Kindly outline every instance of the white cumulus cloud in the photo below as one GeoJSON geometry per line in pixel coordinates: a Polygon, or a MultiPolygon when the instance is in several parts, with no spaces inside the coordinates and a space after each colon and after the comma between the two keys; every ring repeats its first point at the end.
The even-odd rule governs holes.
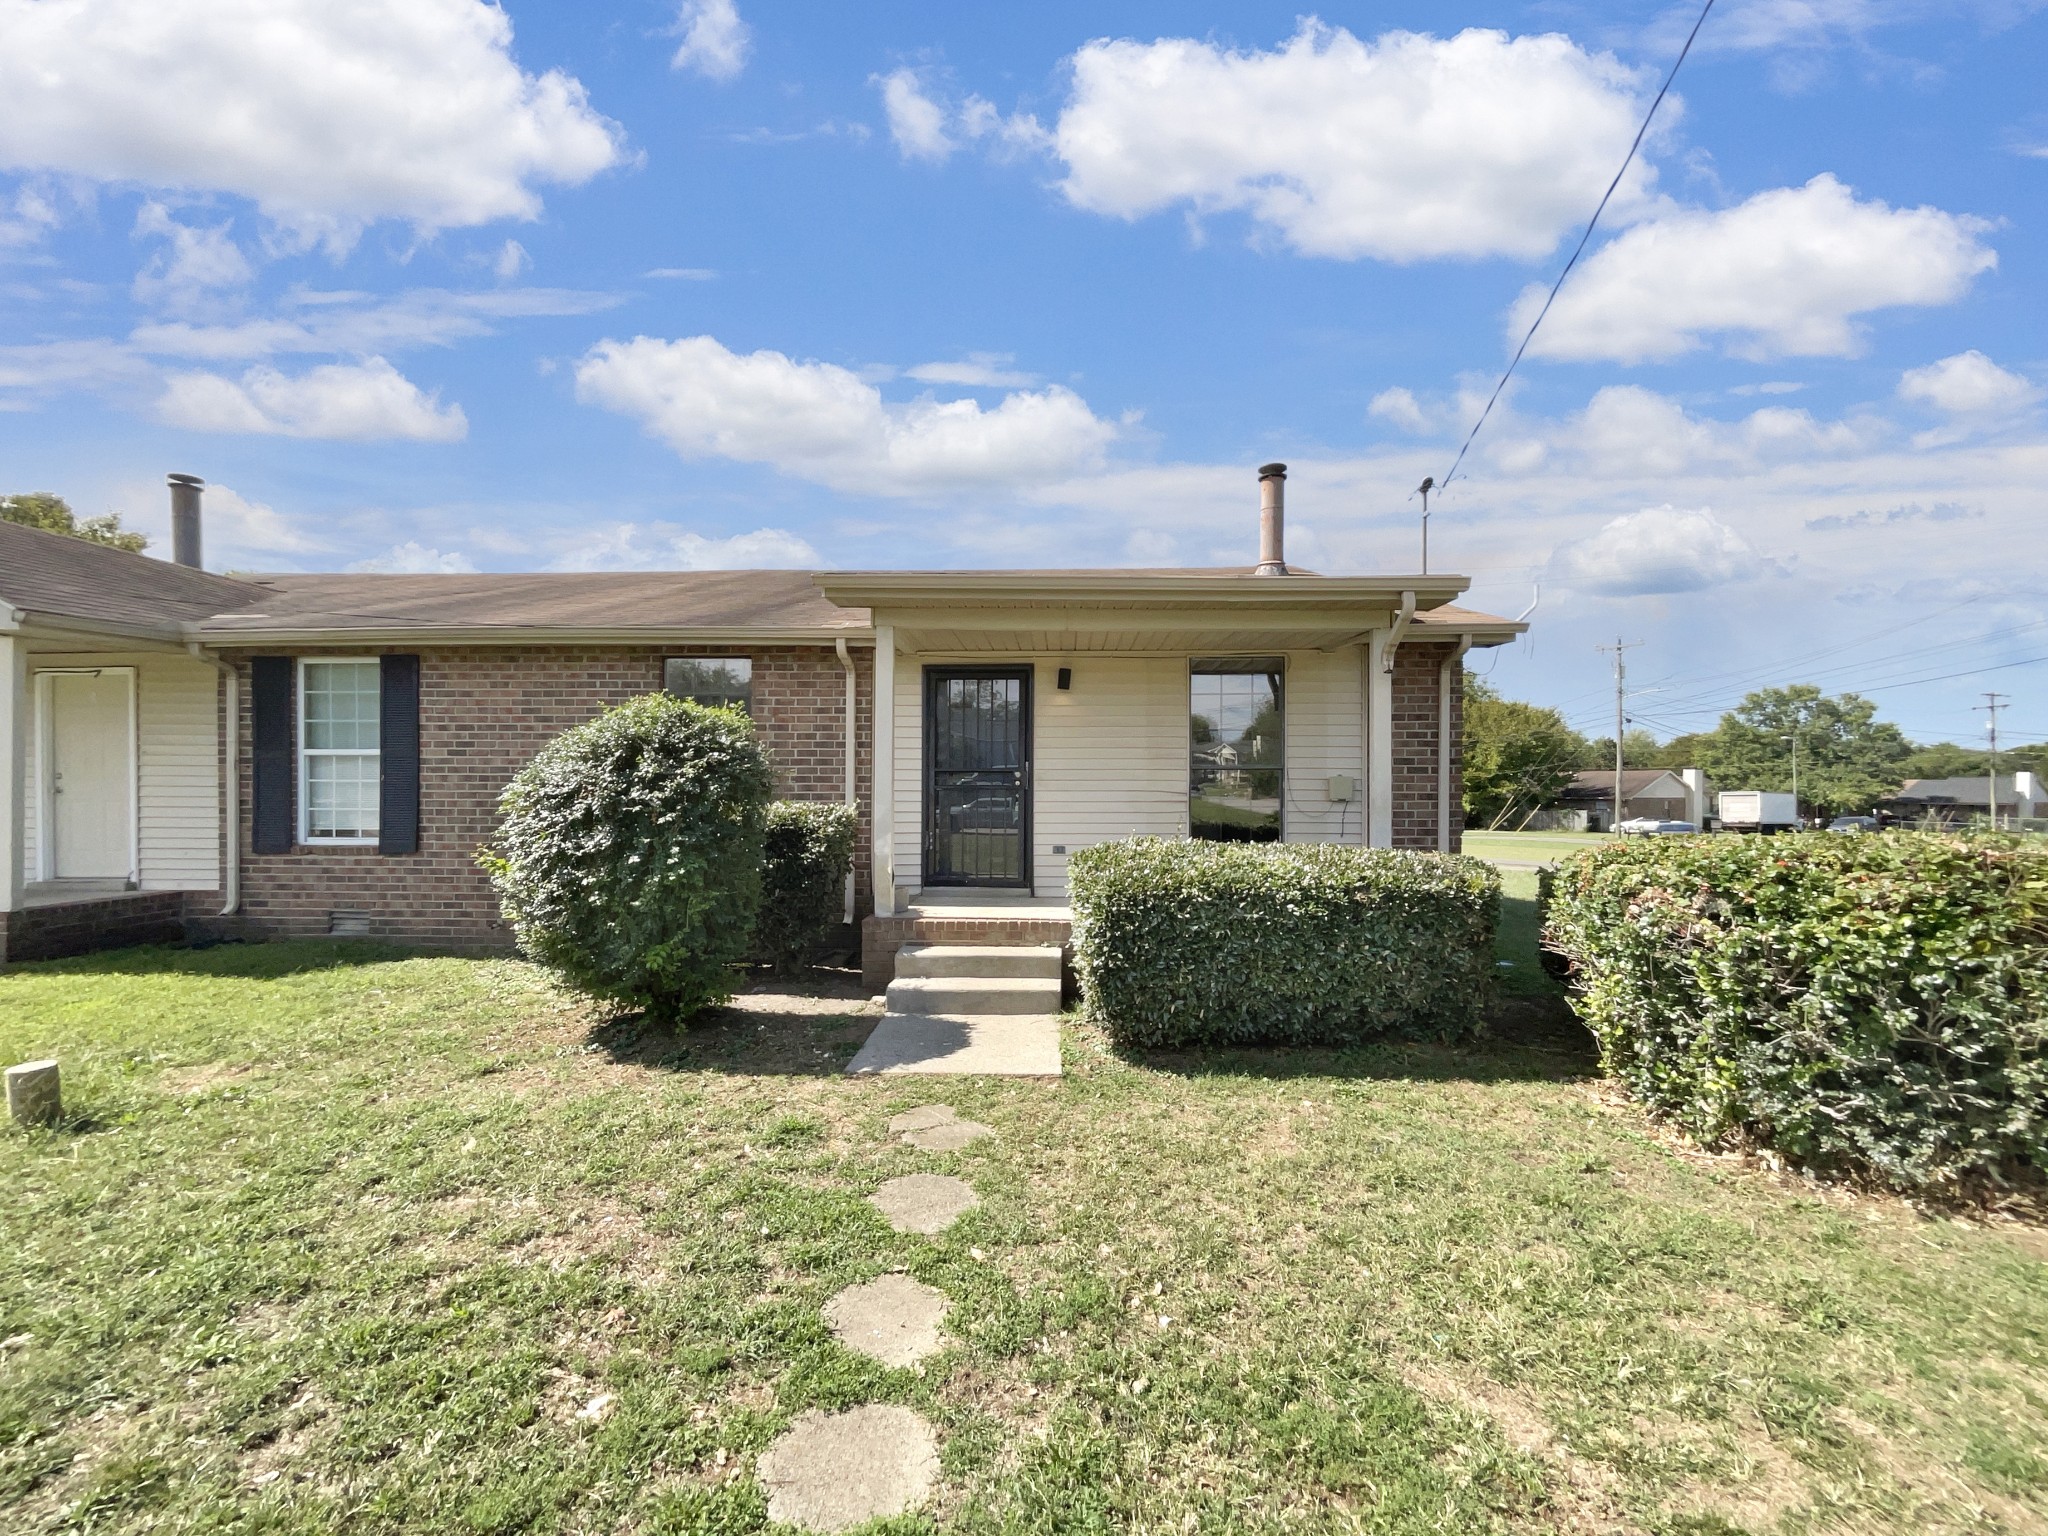
{"type": "Polygon", "coordinates": [[[791,531],[767,527],[723,538],[713,538],[669,524],[624,522],[579,532],[576,547],[553,564],[553,569],[571,571],[638,570],[810,569],[825,564],[813,546],[791,531]]]}
{"type": "Polygon", "coordinates": [[[252,367],[237,380],[201,371],[169,375],[156,412],[169,425],[197,431],[350,440],[399,439],[444,442],[466,437],[467,420],[459,405],[442,406],[436,396],[424,392],[379,356],[354,364],[323,364],[294,377],[265,366],[252,367]]]}
{"type": "Polygon", "coordinates": [[[622,131],[591,108],[579,82],[557,70],[529,75],[512,58],[512,24],[504,10],[478,0],[6,0],[0,0],[0,101],[0,167],[244,196],[298,235],[345,246],[364,223],[391,216],[429,229],[537,216],[540,184],[579,184],[622,159],[622,131]]]}
{"type": "Polygon", "coordinates": [[[1427,430],[1430,425],[1430,420],[1411,389],[1397,386],[1379,392],[1368,404],[1368,415],[1387,421],[1407,431],[1420,432],[1427,430]]]}
{"type": "Polygon", "coordinates": [[[175,221],[162,203],[153,200],[143,203],[133,229],[138,238],[161,237],[165,242],[137,275],[132,289],[135,298],[143,303],[164,304],[174,308],[189,307],[211,291],[240,288],[252,281],[253,268],[229,234],[229,226],[196,227],[175,221]]]}
{"type": "Polygon", "coordinates": [[[739,15],[732,0],[683,0],[677,22],[684,38],[671,61],[673,69],[689,69],[710,79],[722,81],[736,78],[744,68],[751,44],[751,31],[739,15]]]}
{"type": "Polygon", "coordinates": [[[1025,114],[1003,115],[992,103],[975,94],[955,103],[934,94],[928,72],[904,66],[872,80],[882,93],[885,115],[894,142],[903,158],[941,162],[968,143],[985,142],[1001,153],[1012,154],[1045,149],[1052,141],[1035,117],[1025,114]]]}
{"type": "Polygon", "coordinates": [[[2024,377],[1999,367],[1980,351],[1972,349],[1902,373],[1897,390],[1899,398],[1957,415],[1992,414],[2016,409],[2037,399],[2040,391],[2024,377]]]}
{"type": "Polygon", "coordinates": [[[951,489],[1039,484],[1098,466],[1118,427],[1097,417],[1078,396],[1060,386],[1010,394],[990,409],[971,399],[941,401],[928,397],[900,404],[886,403],[876,386],[837,364],[797,361],[775,350],[736,355],[710,336],[672,340],[643,337],[599,343],[577,366],[578,398],[638,420],[685,459],[719,458],[768,465],[799,478],[854,493],[917,496],[951,489]]]}
{"type": "MultiPolygon", "coordinates": [[[[1395,31],[1368,42],[1310,19],[1278,50],[1241,52],[1190,38],[1092,41],[1074,55],[1072,92],[1055,129],[1056,153],[1067,169],[1061,190],[1079,208],[1130,219],[1183,204],[1199,214],[1241,210],[1303,255],[1404,261],[1448,257],[1541,257],[1591,209],[1635,133],[1640,115],[1637,78],[1610,55],[1590,53],[1561,35],[1518,37],[1475,28],[1446,39],[1395,31]]],[[[1617,213],[1639,203],[1653,173],[1638,162],[1618,198],[1617,213]]]]}
{"type": "MultiPolygon", "coordinates": [[[[1963,297],[1975,275],[1996,265],[1996,254],[1980,240],[1985,222],[1930,207],[1894,208],[1878,200],[1864,200],[1831,175],[1822,174],[1801,187],[1768,190],[1728,210],[1676,210],[1629,228],[1589,257],[1565,286],[1531,348],[1532,356],[1636,362],[1681,356],[1720,336],[1738,356],[1854,356],[1863,345],[1856,317],[1889,307],[1946,305],[1963,297]]],[[[1540,306],[1548,285],[1531,285],[1512,308],[1507,330],[1518,339],[1540,306]]]]}
{"type": "Polygon", "coordinates": [[[381,555],[352,563],[346,569],[351,572],[393,574],[472,574],[478,569],[468,557],[460,552],[444,552],[408,539],[381,555]]]}
{"type": "Polygon", "coordinates": [[[1616,517],[1587,537],[1559,547],[1549,564],[1553,576],[1568,586],[1605,596],[1630,596],[1689,592],[1755,576],[1762,564],[1755,550],[1740,534],[1705,508],[1690,510],[1664,505],[1616,517]]]}

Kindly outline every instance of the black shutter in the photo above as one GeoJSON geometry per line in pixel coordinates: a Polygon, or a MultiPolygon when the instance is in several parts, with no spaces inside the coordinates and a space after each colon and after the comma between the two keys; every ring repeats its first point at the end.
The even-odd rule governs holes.
{"type": "Polygon", "coordinates": [[[255,656],[251,662],[252,769],[252,850],[256,855],[289,853],[294,841],[293,772],[293,662],[291,657],[255,656]]]}
{"type": "Polygon", "coordinates": [[[418,655],[386,655],[381,658],[379,853],[391,856],[418,852],[420,812],[420,733],[419,724],[420,668],[418,655]]]}

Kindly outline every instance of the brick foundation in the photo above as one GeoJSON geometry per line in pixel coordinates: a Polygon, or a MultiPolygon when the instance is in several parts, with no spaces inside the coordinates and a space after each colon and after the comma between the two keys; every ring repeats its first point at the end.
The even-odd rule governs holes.
{"type": "Polygon", "coordinates": [[[0,963],[45,960],[134,945],[176,942],[185,938],[188,906],[203,908],[204,901],[191,892],[124,892],[80,901],[32,907],[0,914],[0,963]]]}
{"type": "MultiPolygon", "coordinates": [[[[615,704],[659,688],[665,655],[746,656],[753,661],[753,716],[783,798],[837,801],[844,797],[844,671],[832,646],[731,645],[651,647],[393,646],[296,650],[292,654],[366,656],[397,651],[421,656],[421,841],[417,854],[383,857],[373,847],[302,845],[283,855],[249,853],[251,742],[247,652],[230,656],[242,674],[237,820],[243,845],[241,880],[243,929],[257,936],[325,935],[336,910],[366,913],[372,937],[468,949],[505,948],[512,941],[475,854],[497,826],[497,798],[513,776],[550,738],[615,704]]],[[[869,813],[872,710],[872,652],[853,650],[857,681],[857,786],[861,809],[855,864],[857,913],[870,909],[869,813]]]]}

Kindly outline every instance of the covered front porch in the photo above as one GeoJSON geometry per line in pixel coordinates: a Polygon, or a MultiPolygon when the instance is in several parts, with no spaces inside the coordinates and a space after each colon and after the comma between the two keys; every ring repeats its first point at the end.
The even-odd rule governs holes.
{"type": "Polygon", "coordinates": [[[187,918],[209,912],[222,888],[218,673],[180,648],[130,635],[37,622],[0,610],[0,962],[53,958],[120,945],[177,940],[184,935],[187,918]]]}
{"type": "MultiPolygon", "coordinates": [[[[1068,859],[1085,846],[1139,834],[1395,846],[1397,823],[1396,651],[1465,583],[1459,577],[1339,578],[1189,572],[959,573],[859,574],[820,579],[832,599],[871,608],[876,637],[874,886],[877,918],[890,919],[942,891],[1005,892],[1063,907],[1068,859]]],[[[1432,676],[1429,687],[1448,701],[1453,682],[1432,676]]],[[[1452,637],[1429,635],[1448,658],[1452,637]]]]}

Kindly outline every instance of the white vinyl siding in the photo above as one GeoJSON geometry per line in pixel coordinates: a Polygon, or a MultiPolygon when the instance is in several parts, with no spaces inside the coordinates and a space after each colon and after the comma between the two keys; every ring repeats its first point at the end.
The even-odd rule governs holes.
{"type": "MultiPolygon", "coordinates": [[[[899,653],[894,704],[894,848],[897,885],[914,890],[922,883],[924,667],[928,665],[1033,665],[1033,891],[1045,899],[1065,898],[1067,857],[1079,848],[1135,835],[1184,836],[1188,817],[1189,657],[1127,657],[1101,653],[1043,654],[949,652],[943,655],[899,653]],[[1072,667],[1072,688],[1062,693],[1055,685],[1059,666],[1072,667]]],[[[1284,819],[1286,840],[1363,842],[1364,774],[1361,652],[1348,646],[1338,652],[1288,652],[1285,715],[1288,798],[1284,819]],[[1346,809],[1326,797],[1329,774],[1351,775],[1357,799],[1346,809]]]]}
{"type": "Polygon", "coordinates": [[[1331,842],[1359,845],[1365,842],[1363,660],[1359,647],[1346,647],[1334,652],[1293,652],[1287,656],[1285,707],[1287,794],[1283,817],[1283,839],[1290,843],[1331,842]],[[1329,800],[1329,778],[1337,774],[1351,777],[1354,799],[1347,805],[1329,800]]]}
{"type": "MultiPolygon", "coordinates": [[[[221,883],[219,854],[221,821],[218,745],[218,675],[212,667],[187,657],[152,653],[110,653],[88,655],[32,655],[31,670],[118,667],[135,669],[138,734],[138,883],[142,890],[217,890],[221,883]]],[[[29,752],[24,876],[39,879],[40,753],[29,752]]]]}

